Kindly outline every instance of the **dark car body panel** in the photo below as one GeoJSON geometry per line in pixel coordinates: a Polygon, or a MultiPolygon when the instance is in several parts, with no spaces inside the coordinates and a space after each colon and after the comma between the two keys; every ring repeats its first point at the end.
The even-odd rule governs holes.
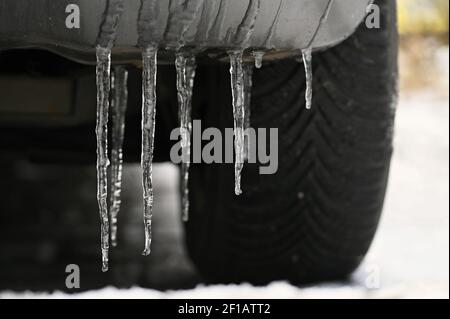
{"type": "MultiPolygon", "coordinates": [[[[332,0],[328,18],[310,43],[318,28],[321,17],[329,4],[329,0],[174,0],[124,0],[123,11],[119,22],[114,51],[116,62],[137,61],[139,57],[138,24],[146,9],[156,5],[157,11],[154,16],[157,20],[154,24],[153,36],[161,49],[161,62],[171,62],[171,54],[164,54],[167,48],[177,48],[182,41],[184,46],[202,50],[231,49],[242,45],[235,41],[239,26],[253,19],[251,33],[245,47],[256,49],[279,50],[277,54],[267,56],[280,57],[285,56],[280,53],[304,48],[312,43],[314,50],[334,45],[351,35],[365,15],[370,0],[332,0]],[[251,11],[256,5],[258,10],[251,11]]],[[[108,0],[0,0],[0,50],[5,49],[32,47],[50,50],[83,63],[93,63],[95,59],[94,49],[107,5],[108,0]],[[66,7],[70,4],[77,4],[80,10],[80,28],[66,28],[66,7]]]]}

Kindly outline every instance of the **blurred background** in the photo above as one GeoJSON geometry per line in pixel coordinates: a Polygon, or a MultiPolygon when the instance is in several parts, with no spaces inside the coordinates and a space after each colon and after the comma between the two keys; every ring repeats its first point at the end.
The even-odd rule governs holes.
{"type": "Polygon", "coordinates": [[[449,17],[449,2],[444,0],[397,0],[398,4],[398,20],[400,36],[400,89],[401,93],[407,93],[413,91],[419,91],[429,89],[436,89],[436,93],[448,94],[448,39],[449,17]]]}
{"type": "Polygon", "coordinates": [[[123,203],[120,218],[119,247],[112,250],[109,273],[100,273],[99,228],[95,195],[96,179],[94,167],[38,165],[24,161],[2,167],[0,213],[0,297],[65,297],[65,266],[74,262],[82,268],[81,287],[81,297],[105,297],[258,298],[379,298],[408,298],[449,297],[449,36],[449,2],[445,0],[398,0],[399,8],[400,50],[400,95],[396,127],[395,148],[383,219],[370,253],[351,281],[344,283],[326,283],[318,286],[299,288],[283,283],[275,283],[267,287],[235,286],[204,286],[191,264],[184,249],[182,227],[179,216],[178,169],[170,164],[157,164],[154,170],[154,179],[156,203],[154,214],[154,239],[152,256],[144,258],[140,255],[143,243],[143,229],[141,221],[141,197],[140,170],[138,165],[125,165],[123,203]],[[102,288],[112,283],[121,288],[144,287],[130,289],[102,288]],[[369,285],[374,274],[378,286],[369,285]]]}

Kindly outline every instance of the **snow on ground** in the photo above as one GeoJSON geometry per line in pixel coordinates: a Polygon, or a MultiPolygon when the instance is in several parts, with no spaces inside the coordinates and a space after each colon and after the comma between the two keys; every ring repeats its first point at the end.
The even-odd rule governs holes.
{"type": "Polygon", "coordinates": [[[396,127],[395,148],[384,213],[379,232],[366,262],[379,267],[382,287],[401,285],[405,287],[403,294],[409,297],[449,297],[449,113],[448,96],[438,96],[432,91],[419,93],[406,94],[401,97],[398,111],[396,127]]]}
{"type": "MultiPolygon", "coordinates": [[[[26,293],[18,294],[6,292],[0,293],[0,298],[177,298],[329,298],[449,298],[449,292],[449,107],[447,94],[439,95],[432,91],[403,94],[400,99],[396,127],[395,148],[388,191],[383,218],[373,246],[365,262],[356,273],[352,282],[337,284],[325,284],[304,288],[298,288],[282,282],[273,283],[265,287],[253,287],[247,284],[237,285],[217,285],[211,286],[199,285],[194,289],[162,292],[157,290],[137,288],[122,290],[110,287],[100,290],[71,295],[58,292],[52,294],[38,293],[26,293]]],[[[167,178],[168,173],[175,174],[172,167],[160,166],[155,169],[156,179],[167,178]]]]}

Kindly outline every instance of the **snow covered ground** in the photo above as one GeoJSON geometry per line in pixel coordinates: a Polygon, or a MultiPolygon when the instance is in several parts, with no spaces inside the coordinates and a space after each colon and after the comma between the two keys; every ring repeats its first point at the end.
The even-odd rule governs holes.
{"type": "Polygon", "coordinates": [[[381,278],[381,291],[394,288],[399,297],[449,297],[449,114],[448,97],[438,96],[432,92],[406,94],[401,97],[397,118],[394,154],[384,213],[379,232],[365,264],[379,267],[381,278]]]}
{"type": "MultiPolygon", "coordinates": [[[[148,289],[136,288],[121,290],[112,287],[73,295],[56,292],[52,294],[38,293],[24,293],[18,294],[6,292],[0,293],[0,298],[63,298],[67,297],[74,298],[435,298],[449,298],[449,107],[447,94],[438,94],[434,91],[412,92],[401,95],[396,126],[395,148],[390,179],[383,218],[373,246],[365,262],[357,272],[351,282],[318,285],[305,288],[298,288],[282,282],[273,283],[266,287],[253,287],[247,284],[207,286],[200,284],[194,289],[162,291],[148,289]]],[[[180,241],[180,228],[173,197],[177,185],[169,185],[163,192],[167,198],[160,198],[157,210],[172,211],[169,217],[155,222],[160,224],[154,230],[170,240],[180,241]],[[175,223],[177,232],[172,232],[175,223]]],[[[177,174],[173,166],[161,165],[155,169],[155,184],[160,185],[177,174]]],[[[186,268],[178,265],[186,255],[177,248],[170,263],[186,268]]],[[[157,269],[154,276],[159,276],[157,269]]],[[[159,247],[156,241],[154,247],[159,247]]]]}

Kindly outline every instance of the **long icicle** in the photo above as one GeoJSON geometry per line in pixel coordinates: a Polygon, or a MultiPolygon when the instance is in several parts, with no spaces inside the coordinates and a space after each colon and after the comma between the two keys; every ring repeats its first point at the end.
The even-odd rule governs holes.
{"type": "Polygon", "coordinates": [[[111,243],[113,247],[117,246],[117,217],[120,210],[121,202],[122,179],[123,159],[123,146],[125,127],[125,117],[127,106],[127,100],[128,96],[127,87],[128,72],[122,65],[114,68],[112,85],[113,97],[111,105],[112,113],[112,138],[111,161],[110,203],[110,217],[111,243]]]}
{"type": "Polygon", "coordinates": [[[188,186],[189,182],[189,175],[191,147],[192,117],[191,119],[192,109],[192,98],[196,66],[195,56],[189,55],[179,51],[176,56],[177,84],[177,91],[179,107],[180,131],[182,139],[181,143],[182,147],[181,179],[182,212],[182,220],[187,222],[189,218],[189,190],[188,186]]]}
{"type": "Polygon", "coordinates": [[[143,49],[142,56],[143,60],[142,85],[142,146],[141,162],[143,173],[143,189],[144,211],[143,216],[145,231],[145,247],[142,255],[149,255],[151,251],[152,233],[152,214],[154,194],[153,193],[152,170],[152,165],[154,145],[155,124],[156,106],[156,86],[157,64],[157,47],[150,46],[143,49]]]}
{"type": "Polygon", "coordinates": [[[97,197],[99,208],[101,227],[101,238],[102,272],[108,271],[109,249],[109,219],[107,202],[108,190],[107,170],[109,165],[108,152],[108,130],[109,97],[111,86],[111,78],[110,74],[111,64],[111,50],[117,35],[119,21],[124,9],[124,0],[107,0],[106,6],[96,43],[97,43],[96,50],[97,63],[96,70],[97,94],[97,117],[96,126],[97,148],[97,197]]]}
{"type": "Polygon", "coordinates": [[[245,97],[244,92],[244,75],[242,63],[243,50],[233,51],[229,53],[230,61],[231,89],[232,89],[233,101],[234,126],[235,146],[235,194],[238,195],[242,194],[241,183],[241,173],[243,168],[244,156],[244,131],[245,119],[244,101],[245,97]]]}
{"type": "Polygon", "coordinates": [[[101,227],[101,242],[102,264],[102,272],[108,271],[109,248],[109,223],[107,201],[107,169],[109,164],[108,153],[108,118],[109,104],[110,82],[111,49],[99,46],[96,49],[97,62],[96,71],[97,93],[97,117],[96,126],[97,148],[97,197],[99,208],[101,227]]]}
{"type": "Polygon", "coordinates": [[[310,48],[302,50],[302,54],[303,62],[305,68],[306,84],[305,99],[306,105],[306,109],[311,109],[312,105],[313,91],[313,80],[312,59],[312,50],[310,48]]]}
{"type": "MultiPolygon", "coordinates": [[[[244,132],[251,127],[251,101],[253,82],[252,76],[253,76],[254,64],[245,64],[243,69],[244,73],[244,132]]],[[[244,160],[246,161],[249,159],[250,143],[249,137],[245,133],[244,140],[244,160]]]]}

